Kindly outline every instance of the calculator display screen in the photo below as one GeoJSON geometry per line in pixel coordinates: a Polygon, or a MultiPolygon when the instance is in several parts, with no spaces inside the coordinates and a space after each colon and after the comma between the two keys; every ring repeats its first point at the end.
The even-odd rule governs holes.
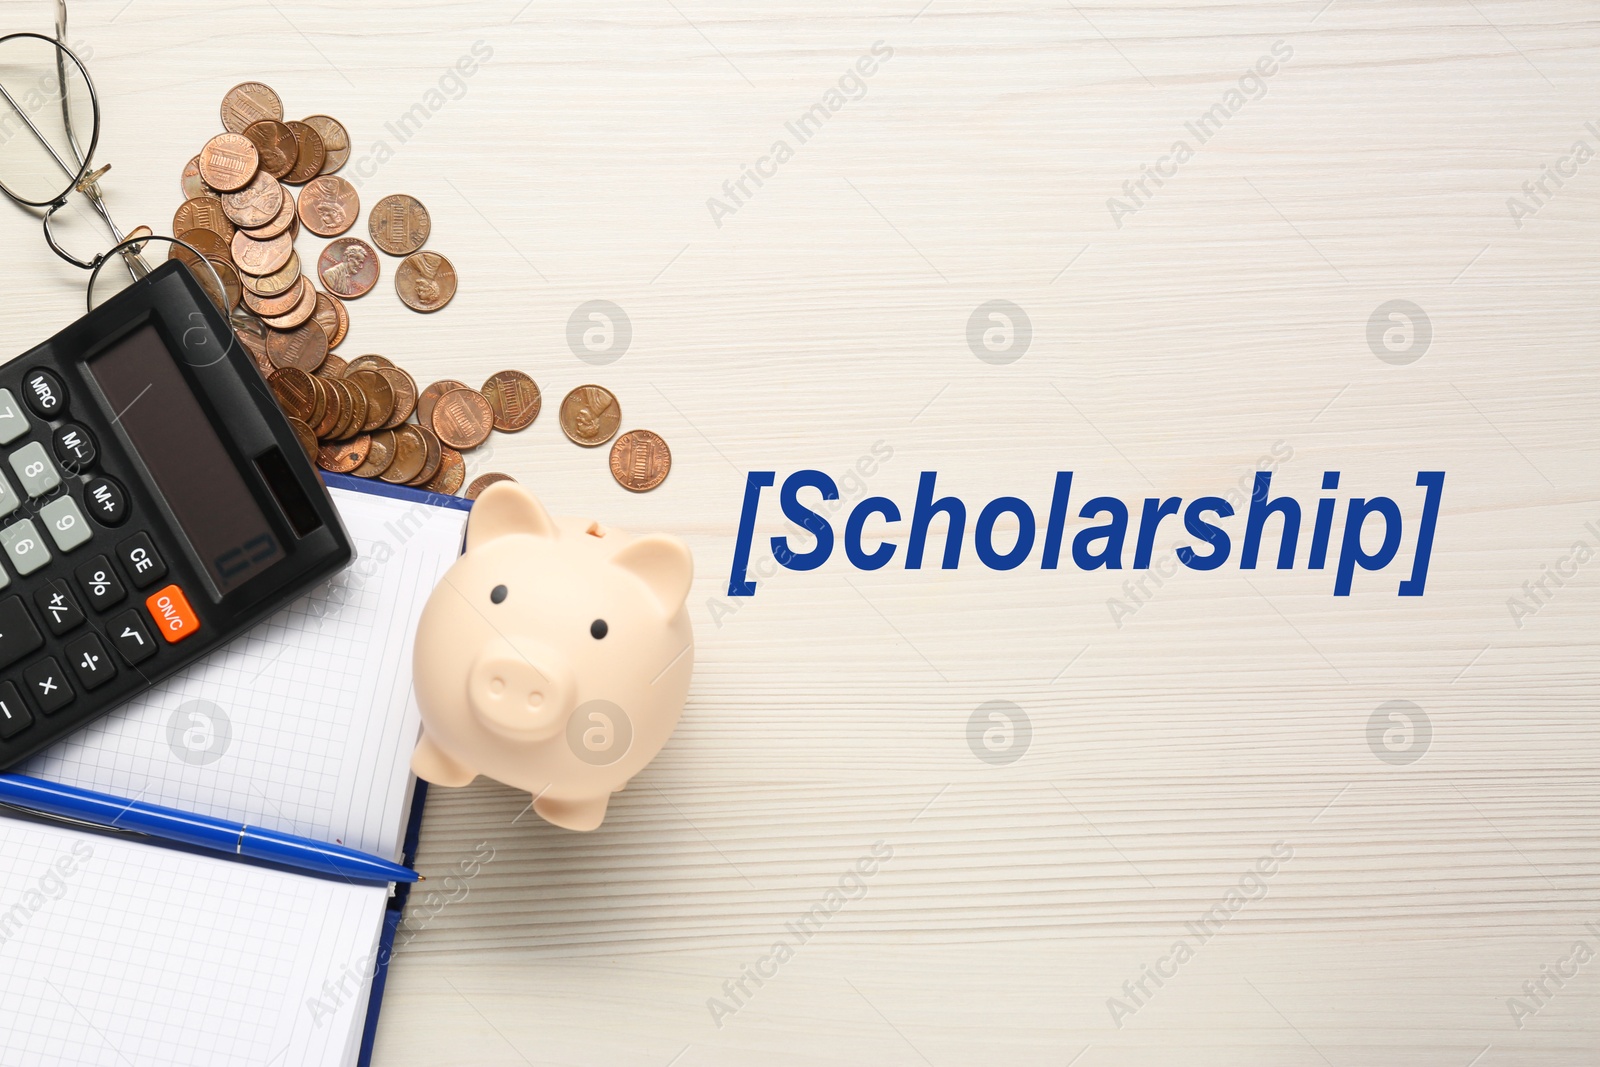
{"type": "Polygon", "coordinates": [[[286,556],[279,540],[175,361],[173,355],[153,326],[146,325],[92,360],[87,365],[134,449],[138,453],[219,594],[225,593],[286,556]]]}

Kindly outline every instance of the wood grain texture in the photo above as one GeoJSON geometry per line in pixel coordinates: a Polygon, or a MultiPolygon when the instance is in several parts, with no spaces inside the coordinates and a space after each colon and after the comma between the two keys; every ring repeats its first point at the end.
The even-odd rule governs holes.
{"type": "MultiPolygon", "coordinates": [[[[105,101],[107,189],[119,218],[162,226],[178,202],[178,170],[215,129],[221,93],[246,77],[275,85],[294,114],[336,114],[353,133],[353,169],[384,139],[393,154],[358,184],[364,204],[400,190],[422,198],[462,287],[448,310],[419,319],[392,296],[392,259],[375,294],[353,303],[347,354],[381,351],[427,380],[526,369],[544,389],[545,412],[527,433],[494,437],[468,471],[506,470],[556,510],[684,536],[696,552],[697,678],[680,732],[590,836],[541,825],[513,791],[485,782],[430,797],[420,865],[447,904],[416,910],[390,977],[379,1064],[1183,1064],[1569,1065],[1600,1050],[1596,962],[1585,965],[1519,1027],[1507,1004],[1582,941],[1600,950],[1596,812],[1596,564],[1580,568],[1519,626],[1506,605],[1600,523],[1595,346],[1600,162],[1578,167],[1519,228],[1505,202],[1594,135],[1598,26],[1581,3],[1022,4],[733,2],[242,4],[110,0],[73,5],[105,101]],[[1076,470],[1080,496],[1224,493],[1269,459],[1279,487],[1312,499],[1323,470],[1342,470],[1344,493],[1407,493],[1418,469],[1450,472],[1427,596],[1395,599],[1388,572],[1335,601],[1328,572],[1180,572],[1117,622],[1126,574],[981,570],[969,554],[960,570],[780,573],[718,620],[746,470],[815,467],[841,476],[877,445],[892,452],[858,488],[910,505],[921,470],[972,505],[1008,493],[1044,508],[1056,469],[1076,470]],[[555,425],[558,397],[590,380],[618,393],[625,421],[666,435],[676,468],[659,491],[632,497],[555,425]],[[719,227],[706,207],[880,40],[894,56],[719,227]],[[729,1018],[708,1008],[878,842],[894,855],[729,1018]],[[1280,843],[1292,851],[1260,891],[1118,1025],[1109,1006],[1280,843]],[[622,305],[634,332],[623,358],[596,368],[568,348],[567,317],[593,298],[622,305]],[[968,349],[967,318],[993,298],[1022,306],[1034,332],[1022,359],[992,367],[968,349]],[[1034,733],[1022,760],[992,767],[968,748],[968,717],[990,699],[1024,708],[1034,733]],[[1396,367],[1368,349],[1368,317],[1394,298],[1422,306],[1433,334],[1423,359],[1396,367]],[[1417,703],[1433,728],[1424,758],[1393,766],[1369,748],[1368,718],[1390,699],[1417,703]],[[1185,130],[1281,40],[1293,53],[1203,146],[1185,130]],[[1196,152],[1118,227],[1106,205],[1183,137],[1196,152]],[[426,95],[477,40],[494,54],[437,109],[426,95]],[[403,142],[387,128],[420,101],[428,118],[403,142]]],[[[76,313],[79,282],[14,214],[0,335],[18,352],[76,313]]]]}

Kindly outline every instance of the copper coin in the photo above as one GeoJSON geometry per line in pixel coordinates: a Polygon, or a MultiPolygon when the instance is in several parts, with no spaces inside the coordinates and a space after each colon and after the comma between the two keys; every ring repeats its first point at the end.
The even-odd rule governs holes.
{"type": "MultiPolygon", "coordinates": [[[[304,324],[316,325],[310,322],[316,306],[316,291],[309,279],[302,278],[299,284],[300,298],[290,311],[276,316],[262,316],[268,327],[278,330],[293,330],[304,324]]],[[[316,327],[318,334],[322,333],[320,327],[316,327]]],[[[326,338],[323,334],[324,348],[326,338]]]]}
{"type": "Polygon", "coordinates": [[[317,235],[325,237],[334,237],[348,230],[360,215],[359,199],[354,187],[345,179],[332,175],[313,178],[303,189],[298,199],[298,214],[303,225],[317,235]]]}
{"type": "Polygon", "coordinates": [[[471,449],[482,443],[490,435],[494,420],[492,408],[482,394],[470,388],[451,389],[439,397],[431,412],[430,425],[444,443],[458,449],[471,449]]]}
{"type": "Polygon", "coordinates": [[[234,333],[241,346],[247,351],[264,378],[268,377],[275,369],[266,355],[266,346],[265,329],[257,322],[248,325],[242,324],[236,315],[234,322],[234,333]]]}
{"type": "MultiPolygon", "coordinates": [[[[258,171],[255,177],[242,189],[224,194],[221,199],[225,213],[230,221],[242,228],[253,230],[273,222],[281,210],[284,192],[283,187],[275,178],[263,171],[258,171]]],[[[258,234],[252,233],[253,237],[260,239],[276,235],[258,234]]]]}
{"type": "Polygon", "coordinates": [[[239,306],[243,292],[240,282],[240,276],[225,258],[207,256],[205,258],[223,286],[223,301],[216,301],[211,274],[202,270],[196,272],[197,279],[224,311],[230,313],[239,306]]]}
{"type": "Polygon", "coordinates": [[[346,438],[361,432],[366,420],[369,403],[367,394],[355,384],[346,379],[334,380],[333,384],[347,393],[351,402],[348,420],[337,427],[334,433],[334,438],[346,438]]]}
{"type": "Polygon", "coordinates": [[[397,256],[406,256],[419,250],[425,243],[431,231],[431,220],[426,208],[416,198],[403,194],[393,194],[380,200],[369,212],[369,232],[375,245],[385,252],[397,256]]]}
{"type": "Polygon", "coordinates": [[[609,465],[614,479],[624,488],[634,492],[646,492],[659,486],[671,470],[671,455],[667,445],[659,435],[647,430],[633,430],[619,436],[611,448],[609,465]]]}
{"type": "Polygon", "coordinates": [[[341,169],[349,157],[351,149],[348,133],[341,123],[327,115],[313,115],[304,119],[303,124],[314,130],[324,146],[325,158],[319,174],[329,174],[341,169]]]}
{"type": "MultiPolygon", "coordinates": [[[[179,232],[177,240],[189,245],[202,256],[211,257],[228,260],[231,255],[230,243],[209,229],[193,229],[179,232]]],[[[179,244],[169,245],[168,259],[179,258],[187,262],[193,259],[193,255],[187,252],[179,244]]]]}
{"type": "Polygon", "coordinates": [[[198,158],[202,179],[214,189],[225,192],[241,189],[257,174],[259,160],[254,144],[240,133],[224,133],[213,137],[203,148],[198,158]]]}
{"type": "Polygon", "coordinates": [[[315,427],[325,418],[330,401],[329,391],[324,382],[314,373],[310,376],[310,382],[314,395],[312,411],[306,420],[308,426],[315,427]]]}
{"type": "Polygon", "coordinates": [[[425,490],[446,495],[453,495],[460,489],[465,479],[465,461],[461,453],[447,446],[442,446],[442,454],[440,466],[434,476],[422,486],[425,490]]]}
{"type": "Polygon", "coordinates": [[[369,292],[378,281],[380,270],[378,256],[371,246],[357,238],[345,237],[332,242],[322,252],[318,262],[318,272],[324,286],[331,294],[347,299],[359,297],[369,292]]]}
{"type": "Polygon", "coordinates": [[[348,372],[345,380],[361,389],[368,399],[368,407],[362,430],[368,432],[378,429],[388,423],[394,413],[394,396],[392,386],[378,371],[371,369],[361,369],[348,372]]]}
{"type": "Polygon", "coordinates": [[[422,469],[405,484],[416,486],[424,484],[436,475],[441,464],[444,446],[436,434],[428,428],[418,425],[417,429],[423,434],[428,445],[422,469]]]}
{"type": "Polygon", "coordinates": [[[389,383],[394,397],[393,412],[390,417],[382,426],[386,429],[396,427],[408,419],[416,407],[417,393],[415,382],[408,373],[397,368],[380,368],[375,371],[389,383]]]}
{"type": "Polygon", "coordinates": [[[312,429],[306,422],[290,416],[287,420],[307,458],[315,462],[319,451],[318,442],[312,429]]]}
{"type": "Polygon", "coordinates": [[[246,82],[235,86],[224,96],[221,107],[221,117],[224,128],[231,133],[242,134],[250,125],[263,120],[282,120],[284,114],[281,100],[274,90],[262,83],[256,82],[246,82]]]}
{"type": "Polygon", "coordinates": [[[348,365],[342,358],[331,352],[325,358],[323,365],[315,373],[320,376],[330,378],[343,378],[347,372],[348,365]]]}
{"type": "Polygon", "coordinates": [[[327,335],[330,349],[336,347],[343,339],[348,329],[348,314],[339,298],[318,291],[316,299],[316,308],[313,314],[314,319],[327,335]]]}
{"type": "Polygon", "coordinates": [[[388,466],[395,454],[396,436],[394,430],[384,429],[369,435],[370,445],[367,457],[361,466],[351,472],[354,476],[366,478],[378,477],[388,466]]]}
{"type": "Polygon", "coordinates": [[[440,396],[453,389],[463,389],[470,388],[463,382],[448,379],[433,382],[419,394],[416,411],[420,423],[431,424],[433,410],[440,396]]]}
{"type": "Polygon", "coordinates": [[[267,336],[267,355],[272,364],[279,368],[294,367],[309,373],[315,370],[326,356],[326,337],[314,323],[307,322],[291,330],[270,330],[267,336]]]}
{"type": "Polygon", "coordinates": [[[598,446],[610,440],[620,426],[620,408],[614,395],[603,387],[591,384],[577,387],[565,397],[560,408],[559,419],[562,430],[572,441],[586,447],[598,446]]]}
{"type": "Polygon", "coordinates": [[[208,190],[199,172],[199,157],[195,156],[187,163],[182,171],[181,186],[185,199],[192,199],[206,194],[208,190]]]}
{"type": "MultiPolygon", "coordinates": [[[[212,300],[225,314],[237,307],[239,302],[239,276],[233,270],[225,256],[211,256],[197,255],[189,248],[181,244],[171,244],[168,257],[183,262],[190,272],[212,300]]],[[[209,246],[210,242],[220,240],[208,231],[188,231],[203,246],[209,246]]]]}
{"type": "Polygon", "coordinates": [[[295,165],[282,180],[292,184],[304,184],[319,174],[326,160],[326,150],[320,136],[314,128],[302,122],[290,121],[285,124],[294,134],[297,144],[297,157],[295,165]]]}
{"type": "Polygon", "coordinates": [[[505,370],[492,375],[480,389],[494,413],[494,428],[503,432],[517,432],[529,426],[539,414],[542,401],[540,391],[532,378],[520,371],[505,370]]]}
{"type": "Polygon", "coordinates": [[[294,253],[292,233],[285,233],[266,241],[256,240],[246,231],[235,232],[230,245],[233,262],[243,272],[259,277],[274,273],[287,264],[294,253]]]}
{"type": "Polygon", "coordinates": [[[281,179],[293,169],[298,158],[299,148],[294,132],[283,123],[275,119],[265,119],[251,124],[242,132],[256,147],[260,163],[260,169],[274,179],[281,179]]]}
{"type": "Polygon", "coordinates": [[[475,500],[488,486],[501,481],[516,481],[511,476],[497,472],[492,472],[481,475],[473,480],[464,495],[467,500],[475,500]]]}
{"type": "Polygon", "coordinates": [[[397,267],[395,286],[400,299],[409,307],[420,312],[434,312],[448,304],[455,294],[457,287],[457,276],[450,261],[436,252],[422,251],[409,256],[397,267]]]}
{"type": "Polygon", "coordinates": [[[268,378],[268,383],[280,407],[287,415],[303,420],[310,420],[316,405],[317,393],[310,374],[303,370],[291,366],[274,370],[268,378]]]}
{"type": "Polygon", "coordinates": [[[267,320],[267,325],[274,326],[272,319],[289,314],[298,306],[304,297],[304,287],[309,284],[307,279],[301,278],[297,283],[284,293],[273,296],[262,296],[251,291],[247,291],[244,296],[244,302],[251,311],[267,320]]]}
{"type": "Polygon", "coordinates": [[[204,194],[185,201],[174,214],[172,232],[179,235],[195,229],[203,229],[214,233],[224,241],[231,241],[237,229],[228,217],[221,199],[212,195],[204,194]]]}
{"type": "Polygon", "coordinates": [[[388,467],[380,475],[381,480],[394,484],[403,484],[413,479],[422,468],[427,458],[428,444],[420,426],[408,423],[395,430],[395,455],[388,467]]]}
{"type": "Polygon", "coordinates": [[[296,221],[296,203],[291,191],[280,183],[276,183],[283,196],[277,214],[265,224],[250,229],[251,236],[259,240],[270,239],[290,230],[296,221]]]}
{"type": "Polygon", "coordinates": [[[363,434],[347,441],[323,445],[319,450],[317,464],[325,470],[337,473],[350,473],[362,465],[367,458],[370,448],[370,437],[363,434]]]}
{"type": "Polygon", "coordinates": [[[289,258],[279,269],[269,274],[258,276],[245,273],[240,276],[244,288],[258,296],[276,296],[296,288],[301,277],[301,264],[297,253],[291,251],[289,258]]]}
{"type": "Polygon", "coordinates": [[[364,354],[351,361],[350,370],[394,368],[394,363],[381,355],[371,354],[364,354]]]}
{"type": "Polygon", "coordinates": [[[321,418],[313,424],[314,431],[319,439],[326,438],[346,418],[349,405],[348,397],[338,387],[343,383],[337,379],[322,379],[322,391],[326,399],[326,404],[321,418]]]}

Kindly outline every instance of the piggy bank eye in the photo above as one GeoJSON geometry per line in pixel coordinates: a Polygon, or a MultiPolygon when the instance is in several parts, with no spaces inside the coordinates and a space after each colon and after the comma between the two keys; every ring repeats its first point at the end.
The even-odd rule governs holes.
{"type": "Polygon", "coordinates": [[[498,604],[504,601],[508,595],[508,591],[506,585],[497,585],[491,591],[490,598],[493,603],[498,604]]]}
{"type": "Polygon", "coordinates": [[[597,619],[591,624],[590,631],[593,638],[597,640],[602,639],[608,634],[608,624],[602,619],[597,619]]]}

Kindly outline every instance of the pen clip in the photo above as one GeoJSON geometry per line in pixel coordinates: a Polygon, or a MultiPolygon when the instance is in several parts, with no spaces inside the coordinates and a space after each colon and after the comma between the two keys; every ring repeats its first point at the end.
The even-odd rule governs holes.
{"type": "Polygon", "coordinates": [[[138,838],[145,838],[149,835],[137,831],[62,815],[44,812],[18,805],[0,802],[0,809],[25,815],[38,819],[99,832],[109,833],[138,838]]]}

